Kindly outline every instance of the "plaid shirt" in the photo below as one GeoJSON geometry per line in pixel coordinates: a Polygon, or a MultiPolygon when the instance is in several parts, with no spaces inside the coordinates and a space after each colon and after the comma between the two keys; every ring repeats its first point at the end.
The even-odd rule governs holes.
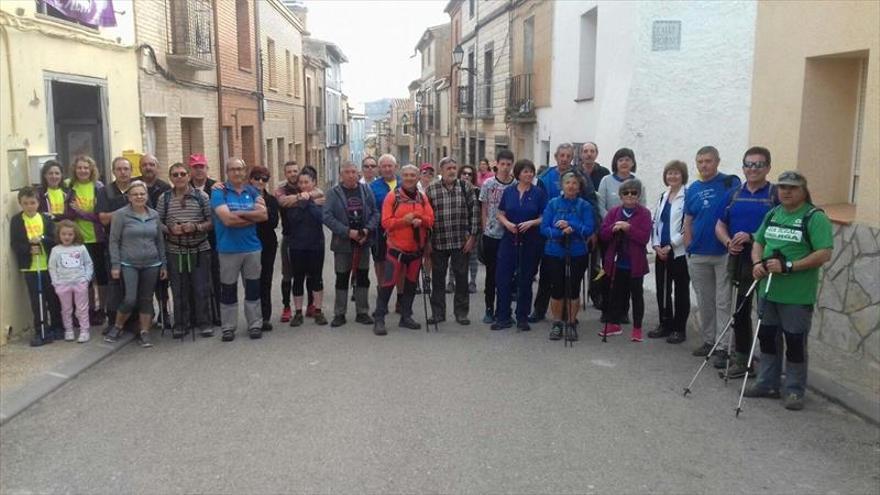
{"type": "Polygon", "coordinates": [[[442,180],[436,180],[428,186],[426,193],[434,210],[435,218],[432,236],[432,247],[437,250],[457,250],[463,247],[467,237],[471,235],[476,236],[480,229],[480,206],[475,194],[475,188],[469,183],[458,179],[448,188],[442,184],[442,180]]]}

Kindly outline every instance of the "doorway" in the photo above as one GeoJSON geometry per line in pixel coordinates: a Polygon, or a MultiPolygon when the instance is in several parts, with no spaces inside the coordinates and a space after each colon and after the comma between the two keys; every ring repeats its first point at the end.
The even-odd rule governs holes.
{"type": "Polygon", "coordinates": [[[105,131],[106,122],[105,97],[106,88],[101,81],[95,83],[66,80],[61,78],[49,77],[46,82],[48,117],[54,132],[50,133],[50,146],[58,156],[58,160],[65,164],[71,164],[74,158],[81,155],[87,155],[93,158],[97,164],[103,180],[108,177],[106,152],[109,148],[105,131]]]}

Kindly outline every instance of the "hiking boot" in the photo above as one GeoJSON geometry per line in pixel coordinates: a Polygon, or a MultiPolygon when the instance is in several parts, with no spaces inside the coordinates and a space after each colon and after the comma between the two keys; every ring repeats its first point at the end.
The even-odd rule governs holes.
{"type": "Polygon", "coordinates": [[[268,322],[264,321],[262,325],[261,330],[264,332],[268,332],[273,330],[273,326],[268,322]]]}
{"type": "Polygon", "coordinates": [[[526,332],[531,330],[531,328],[527,320],[522,320],[517,322],[517,329],[520,331],[526,332]]]}
{"type": "Polygon", "coordinates": [[[692,352],[692,356],[699,357],[706,357],[713,348],[713,344],[709,343],[704,343],[698,348],[692,352]]]}
{"type": "Polygon", "coordinates": [[[262,331],[261,327],[255,327],[248,329],[248,335],[252,340],[261,339],[262,337],[262,331]]]}
{"type": "Polygon", "coordinates": [[[561,339],[563,334],[563,323],[558,321],[553,323],[551,330],[549,334],[549,340],[557,341],[561,339]]]}
{"type": "Polygon", "coordinates": [[[483,324],[492,324],[495,320],[495,318],[492,310],[491,309],[487,309],[482,320],[483,324]]]}
{"type": "Polygon", "coordinates": [[[325,316],[321,310],[316,309],[314,316],[314,321],[316,325],[323,326],[328,324],[328,322],[325,316]]]}
{"type": "Polygon", "coordinates": [[[667,343],[672,344],[679,344],[683,343],[686,339],[685,333],[681,332],[673,331],[670,335],[666,340],[667,343]]]}
{"type": "Polygon", "coordinates": [[[30,342],[30,347],[39,347],[45,344],[49,344],[53,342],[50,336],[47,335],[45,339],[40,335],[39,331],[35,331],[33,336],[30,342]]]}
{"type": "Polygon", "coordinates": [[[346,324],[346,319],[345,315],[335,315],[330,324],[332,328],[333,327],[339,327],[346,324]]]}
{"type": "Polygon", "coordinates": [[[436,317],[432,316],[428,318],[427,323],[429,325],[434,325],[445,322],[447,318],[443,317],[436,317]]]}
{"type": "Polygon", "coordinates": [[[280,322],[285,323],[289,322],[291,319],[291,308],[287,306],[285,306],[282,311],[281,317],[280,318],[280,322]]]}
{"type": "Polygon", "coordinates": [[[382,336],[387,335],[387,331],[385,325],[384,319],[378,318],[374,320],[373,329],[373,333],[378,336],[382,336]]]}
{"type": "Polygon", "coordinates": [[[235,331],[233,330],[223,330],[221,340],[224,342],[232,342],[235,338],[235,331]]]}
{"type": "Polygon", "coordinates": [[[727,367],[727,364],[730,357],[727,351],[723,350],[716,350],[713,354],[713,360],[712,365],[717,369],[723,369],[727,367]]]}
{"type": "Polygon", "coordinates": [[[804,398],[793,393],[787,395],[784,399],[784,407],[788,410],[798,411],[804,409],[804,398]]]}
{"type": "Polygon", "coordinates": [[[356,315],[356,316],[355,322],[363,324],[367,325],[371,325],[374,324],[374,319],[369,315],[365,313],[364,313],[356,315]]]}
{"type": "Polygon", "coordinates": [[[69,329],[71,330],[65,330],[64,335],[64,340],[68,342],[73,342],[76,338],[73,329],[69,329]]]}
{"type": "Polygon", "coordinates": [[[303,312],[298,310],[293,316],[290,320],[289,326],[294,327],[298,327],[302,325],[304,321],[303,312]]]}
{"type": "Polygon", "coordinates": [[[655,329],[647,333],[648,338],[653,339],[670,337],[673,332],[667,329],[663,323],[660,323],[655,329]]]}
{"type": "Polygon", "coordinates": [[[755,398],[768,398],[777,399],[781,397],[781,395],[778,389],[768,389],[761,387],[757,385],[753,385],[746,388],[743,395],[744,397],[755,398]]]}
{"type": "MultiPolygon", "coordinates": [[[[727,379],[736,379],[744,377],[746,373],[750,373],[751,369],[746,366],[747,356],[741,353],[735,353],[734,357],[731,361],[730,366],[727,371],[727,379]]],[[[720,372],[721,377],[724,379],[723,372],[720,372]]]]}
{"type": "Polygon", "coordinates": [[[457,317],[455,318],[457,323],[463,326],[467,326],[471,324],[470,320],[466,317],[457,317]]]}
{"type": "Polygon", "coordinates": [[[509,320],[505,320],[507,321],[495,321],[497,322],[491,324],[490,329],[494,331],[496,331],[510,328],[513,326],[513,322],[509,320]]]}
{"type": "Polygon", "coordinates": [[[596,333],[600,336],[617,336],[623,334],[623,330],[619,324],[615,324],[607,323],[600,332],[596,333]]]}
{"type": "Polygon", "coordinates": [[[410,317],[401,317],[398,326],[402,328],[412,329],[413,330],[417,330],[421,329],[421,325],[410,317]]]}
{"type": "Polygon", "coordinates": [[[104,337],[104,341],[109,343],[113,343],[117,342],[120,337],[122,333],[122,329],[119,328],[114,325],[109,325],[106,330],[104,337]]]}
{"type": "MultiPolygon", "coordinates": [[[[308,305],[306,309],[305,316],[308,317],[314,317],[316,311],[316,307],[313,305],[308,305]]],[[[354,296],[353,292],[352,294],[352,298],[354,296]]],[[[354,301],[354,299],[351,300],[354,301]]]]}
{"type": "Polygon", "coordinates": [[[151,340],[149,331],[144,331],[139,333],[139,343],[142,348],[148,348],[153,347],[151,340]]]}
{"type": "Polygon", "coordinates": [[[639,327],[633,327],[632,331],[631,332],[631,341],[634,342],[642,342],[643,340],[642,333],[642,329],[639,327]]]}
{"type": "Polygon", "coordinates": [[[537,323],[542,321],[545,319],[545,315],[532,312],[534,313],[530,314],[527,318],[528,323],[537,323]]]}
{"type": "Polygon", "coordinates": [[[90,330],[88,329],[80,329],[79,338],[78,336],[77,342],[80,343],[87,343],[90,339],[90,330]]]}

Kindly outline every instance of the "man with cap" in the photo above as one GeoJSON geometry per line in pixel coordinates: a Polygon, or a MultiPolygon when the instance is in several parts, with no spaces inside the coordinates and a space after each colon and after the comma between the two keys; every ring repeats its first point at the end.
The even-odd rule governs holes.
{"type": "Polygon", "coordinates": [[[751,254],[753,278],[761,280],[758,290],[761,325],[758,331],[761,353],[757,380],[744,394],[749,397],[784,398],[785,409],[798,410],[803,409],[807,375],[807,338],[810,328],[819,285],[819,268],[831,259],[833,247],[832,225],[825,213],[813,205],[804,175],[794,171],[787,171],[780,174],[777,183],[780,205],[769,211],[755,235],[751,254]],[[783,342],[785,349],[785,383],[781,384],[783,342]]]}
{"type": "MultiPolygon", "coordinates": [[[[221,325],[219,312],[220,304],[220,286],[219,259],[217,249],[217,242],[215,229],[211,229],[208,233],[208,240],[211,247],[211,265],[210,269],[211,279],[211,288],[212,292],[211,297],[211,318],[214,325],[217,326],[221,325]]],[[[204,154],[199,153],[195,153],[190,155],[187,162],[190,173],[190,185],[195,189],[205,193],[209,198],[216,181],[208,176],[208,163],[204,154]]]]}

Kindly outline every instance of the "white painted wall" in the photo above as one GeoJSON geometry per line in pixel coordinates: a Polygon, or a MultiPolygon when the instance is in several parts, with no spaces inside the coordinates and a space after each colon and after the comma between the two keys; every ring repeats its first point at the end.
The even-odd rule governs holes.
{"type": "Polygon", "coordinates": [[[551,151],[561,142],[597,141],[600,151],[599,161],[607,167],[616,148],[629,147],[635,151],[639,176],[646,181],[649,205],[662,189],[661,171],[670,159],[682,159],[692,167],[695,152],[701,146],[711,144],[720,149],[723,170],[738,173],[741,154],[747,149],[756,10],[755,3],[736,1],[700,2],[610,1],[554,2],[551,107],[537,111],[538,126],[534,150],[541,150],[540,141],[551,141],[551,151]],[[576,102],[578,83],[577,65],[580,33],[580,16],[598,5],[598,24],[595,99],[576,102]],[[681,20],[681,46],[679,51],[652,51],[652,29],[654,20],[681,20]]]}

